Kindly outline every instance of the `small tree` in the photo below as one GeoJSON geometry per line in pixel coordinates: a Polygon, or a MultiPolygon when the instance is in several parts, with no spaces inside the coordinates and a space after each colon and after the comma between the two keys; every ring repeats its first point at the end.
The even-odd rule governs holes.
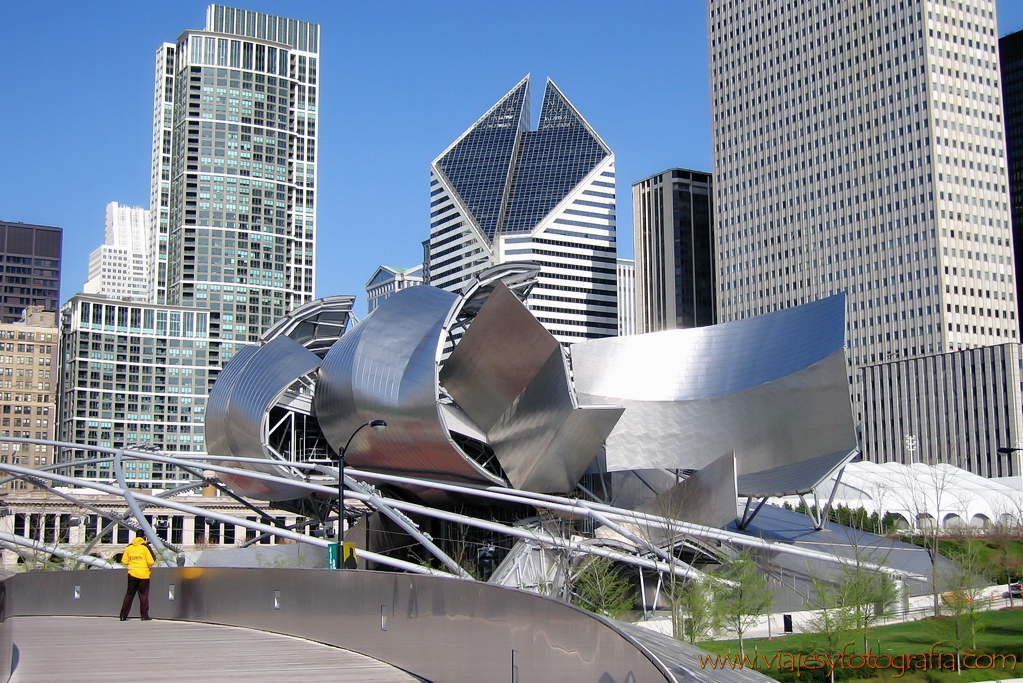
{"type": "Polygon", "coordinates": [[[745,657],[744,642],[745,634],[758,622],[760,617],[768,610],[772,599],[767,576],[756,563],[754,553],[749,550],[742,550],[724,563],[719,574],[722,581],[714,585],[715,599],[723,626],[736,634],[740,644],[740,655],[745,657]]]}
{"type": "Polygon", "coordinates": [[[955,648],[957,656],[957,665],[961,672],[961,652],[965,647],[976,648],[976,634],[980,630],[979,615],[983,602],[983,588],[979,573],[980,565],[977,550],[973,544],[966,544],[965,549],[952,560],[942,573],[942,612],[951,618],[947,621],[946,637],[955,648]]]}
{"type": "Polygon", "coordinates": [[[814,651],[827,657],[828,661],[832,663],[829,673],[831,683],[835,681],[835,663],[849,641],[852,629],[855,628],[856,618],[852,609],[844,602],[841,590],[833,582],[811,573],[811,586],[806,601],[806,607],[812,613],[803,626],[803,630],[809,637],[810,644],[814,651]]]}
{"type": "Polygon", "coordinates": [[[614,565],[612,559],[596,556],[590,556],[572,582],[575,589],[575,602],[586,609],[611,618],[616,618],[632,607],[631,588],[630,582],[614,565]]]}
{"type": "Polygon", "coordinates": [[[668,596],[672,606],[671,613],[673,633],[674,637],[693,643],[702,640],[720,624],[720,615],[716,604],[714,588],[705,581],[688,581],[676,580],[669,583],[667,588],[668,596]]]}
{"type": "Polygon", "coordinates": [[[861,546],[853,544],[855,564],[843,565],[839,582],[837,599],[849,613],[852,628],[860,632],[864,641],[864,649],[867,649],[867,634],[870,628],[874,626],[880,617],[884,616],[896,601],[897,591],[891,576],[871,568],[865,565],[883,566],[886,559],[875,552],[868,551],[861,546]]]}

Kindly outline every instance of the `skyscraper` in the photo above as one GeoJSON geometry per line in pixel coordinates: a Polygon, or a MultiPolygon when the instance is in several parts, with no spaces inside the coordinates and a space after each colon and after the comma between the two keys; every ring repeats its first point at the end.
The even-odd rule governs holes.
{"type": "Polygon", "coordinates": [[[618,336],[627,336],[636,334],[636,276],[635,259],[617,258],[617,298],[618,320],[618,336]]]}
{"type": "Polygon", "coordinates": [[[174,306],[210,308],[210,337],[251,342],[281,314],[313,298],[319,55],[319,25],[215,4],[208,8],[205,29],[185,31],[173,46],[165,43],[158,52],[154,121],[152,183],[155,299],[174,306]],[[164,220],[166,224],[166,270],[161,269],[164,220]]]}
{"type": "MultiPolygon", "coordinates": [[[[1023,243],[1020,239],[1023,228],[1023,30],[1002,37],[999,41],[1006,147],[1008,166],[1014,252],[1017,264],[1023,254],[1023,243]]],[[[1023,285],[1017,280],[1017,298],[1023,290],[1023,285]]]]}
{"type": "MultiPolygon", "coordinates": [[[[152,147],[150,228],[148,232],[149,302],[115,302],[87,294],[75,296],[62,309],[62,353],[69,361],[61,374],[59,419],[62,439],[93,445],[151,443],[165,450],[204,452],[205,398],[222,365],[287,311],[313,298],[319,31],[316,24],[216,5],[208,7],[205,29],[184,31],[175,43],[165,43],[157,50],[152,147]]],[[[168,467],[132,473],[136,486],[155,487],[189,475],[168,467]]],[[[111,475],[102,465],[84,469],[84,477],[103,479],[111,475]]]]}
{"type": "Polygon", "coordinates": [[[853,401],[862,401],[859,366],[1017,340],[1018,328],[1013,269],[994,2],[978,0],[944,4],[912,0],[894,5],[878,2],[791,3],[711,0],[709,7],[719,313],[724,322],[800,304],[844,289],[849,295],[848,340],[853,401]]]}
{"type": "Polygon", "coordinates": [[[636,256],[636,328],[639,333],[710,325],[716,321],[716,305],[712,177],[707,173],[682,169],[669,169],[633,184],[633,215],[636,256]]]}
{"type": "Polygon", "coordinates": [[[19,323],[25,309],[30,306],[42,306],[45,311],[57,312],[59,304],[59,291],[62,251],[62,228],[0,221],[0,256],[4,260],[3,289],[0,313],[0,324],[19,323]]]}
{"type": "Polygon", "coordinates": [[[424,269],[428,284],[451,291],[461,291],[483,268],[514,261],[530,261],[541,265],[539,280],[525,303],[556,338],[563,343],[617,335],[615,197],[614,154],[551,80],[547,81],[537,129],[530,130],[530,79],[528,75],[432,162],[430,188],[431,222],[424,269]]]}
{"type": "Polygon", "coordinates": [[[111,201],[106,208],[106,217],[104,243],[90,254],[89,265],[89,278],[83,288],[84,292],[108,297],[134,301],[151,301],[149,270],[150,220],[149,210],[123,206],[111,201]]]}

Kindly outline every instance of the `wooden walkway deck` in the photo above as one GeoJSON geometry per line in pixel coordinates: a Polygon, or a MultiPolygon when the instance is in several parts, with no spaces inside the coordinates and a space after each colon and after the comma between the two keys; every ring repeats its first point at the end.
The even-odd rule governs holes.
{"type": "Polygon", "coordinates": [[[244,681],[248,683],[279,683],[289,681],[305,683],[414,683],[421,680],[387,664],[356,653],[292,637],[241,628],[158,620],[143,622],[135,618],[123,623],[116,618],[74,617],[18,617],[13,620],[17,661],[11,683],[49,683],[53,681],[74,681],[78,683],[108,683],[113,680],[137,680],[149,683],[163,683],[244,681]]]}

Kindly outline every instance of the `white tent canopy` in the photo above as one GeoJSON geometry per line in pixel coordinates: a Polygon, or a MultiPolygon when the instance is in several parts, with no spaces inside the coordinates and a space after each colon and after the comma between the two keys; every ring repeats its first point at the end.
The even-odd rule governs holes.
{"type": "MultiPolygon", "coordinates": [[[[834,497],[834,505],[863,510],[881,515],[892,513],[901,517],[900,526],[907,528],[928,528],[937,523],[943,528],[970,527],[983,529],[994,523],[1023,524],[1023,492],[992,479],[987,479],[948,464],[929,465],[918,463],[908,465],[892,462],[881,464],[866,461],[850,463],[845,469],[834,497]]],[[[831,485],[825,484],[822,488],[829,490],[834,486],[834,478],[831,485]]]]}

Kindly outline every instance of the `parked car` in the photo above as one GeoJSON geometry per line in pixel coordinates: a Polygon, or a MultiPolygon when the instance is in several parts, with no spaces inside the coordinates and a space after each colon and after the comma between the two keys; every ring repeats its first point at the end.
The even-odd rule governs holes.
{"type": "Polygon", "coordinates": [[[1014,598],[1023,598],[1023,582],[1016,582],[1008,586],[1009,590],[1007,594],[1014,598]]]}

